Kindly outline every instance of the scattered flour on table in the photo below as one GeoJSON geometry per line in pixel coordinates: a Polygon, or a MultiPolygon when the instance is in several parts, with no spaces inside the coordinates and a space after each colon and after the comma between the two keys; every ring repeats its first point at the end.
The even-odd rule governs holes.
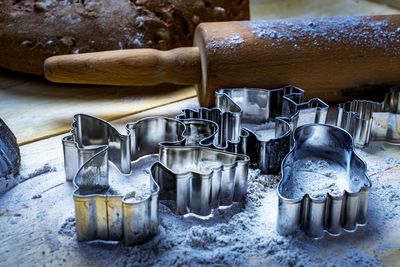
{"type": "Polygon", "coordinates": [[[57,171],[56,167],[52,166],[48,163],[47,163],[41,167],[29,172],[23,171],[21,166],[20,174],[15,176],[14,175],[10,175],[7,177],[0,177],[0,196],[4,193],[20,183],[24,182],[28,180],[43,174],[51,172],[55,172],[57,171]]]}
{"type": "MultiPolygon", "coordinates": [[[[152,265],[159,266],[197,266],[201,265],[234,266],[349,266],[382,266],[379,256],[383,254],[385,249],[371,251],[357,248],[355,243],[380,242],[383,238],[382,221],[397,216],[400,209],[399,197],[400,183],[389,185],[379,182],[379,177],[371,177],[375,189],[370,192],[369,223],[366,227],[362,227],[355,233],[345,233],[339,237],[326,236],[323,240],[315,241],[310,239],[300,232],[293,236],[284,237],[277,234],[275,230],[277,200],[276,187],[280,176],[266,175],[260,175],[260,170],[249,169],[248,196],[245,203],[237,203],[228,208],[215,210],[210,218],[205,220],[194,217],[184,217],[175,215],[164,205],[160,203],[160,233],[145,244],[132,247],[125,247],[121,245],[98,243],[80,243],[79,248],[86,251],[86,258],[96,258],[108,252],[115,256],[113,265],[146,266],[152,265]]],[[[68,218],[61,228],[59,233],[74,240],[74,232],[69,231],[75,228],[73,218],[68,218]]],[[[319,162],[318,165],[325,166],[325,162],[319,162]]]]}
{"type": "Polygon", "coordinates": [[[75,219],[74,217],[68,217],[62,225],[58,233],[61,235],[66,236],[72,237],[75,235],[76,231],[75,226],[76,228],[75,219]]]}
{"type": "Polygon", "coordinates": [[[36,169],[31,172],[30,172],[23,174],[19,177],[19,181],[22,182],[40,175],[51,172],[56,172],[57,170],[57,168],[53,166],[51,166],[48,162],[41,167],[36,169]]]}

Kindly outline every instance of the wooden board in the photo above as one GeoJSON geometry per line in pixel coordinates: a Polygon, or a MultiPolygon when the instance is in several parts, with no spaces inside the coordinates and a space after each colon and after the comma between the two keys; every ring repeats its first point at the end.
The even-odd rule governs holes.
{"type": "MultiPolygon", "coordinates": [[[[156,91],[152,88],[81,86],[67,86],[48,83],[42,78],[0,70],[0,115],[15,133],[20,144],[28,143],[62,133],[68,130],[73,115],[80,112],[94,115],[106,119],[114,119],[145,110],[195,96],[195,87],[173,88],[168,85],[158,86],[156,91]]],[[[341,15],[363,15],[399,13],[399,10],[367,1],[339,0],[329,0],[325,1],[315,0],[251,0],[251,14],[253,19],[262,19],[296,17],[307,17],[341,15]]]]}
{"type": "Polygon", "coordinates": [[[0,70],[0,116],[16,135],[19,143],[24,144],[68,131],[73,115],[79,113],[86,113],[109,120],[118,118],[188,98],[194,97],[196,93],[194,87],[179,87],[168,85],[160,86],[156,88],[122,87],[82,86],[52,84],[39,77],[17,75],[8,71],[0,70]]]}
{"type": "MultiPolygon", "coordinates": [[[[0,197],[0,222],[1,227],[0,262],[5,266],[36,266],[40,265],[53,266],[107,266],[146,265],[141,263],[151,258],[156,262],[172,255],[178,259],[186,259],[193,264],[192,259],[201,255],[214,255],[215,250],[222,250],[231,244],[225,243],[231,233],[240,230],[240,220],[234,218],[249,218],[241,216],[245,209],[237,209],[235,216],[223,216],[224,212],[232,208],[221,210],[208,220],[179,217],[175,219],[185,232],[175,237],[182,241],[173,243],[167,238],[174,234],[173,230],[177,225],[169,224],[168,218],[176,217],[164,207],[160,214],[160,234],[144,245],[133,247],[102,243],[82,243],[77,241],[74,221],[73,184],[65,181],[61,141],[63,136],[62,135],[21,146],[22,167],[21,172],[21,183],[0,197]],[[220,246],[213,250],[196,245],[188,241],[188,236],[195,232],[197,237],[203,231],[212,237],[204,242],[220,246]],[[229,225],[229,230],[220,238],[207,231],[216,221],[218,226],[229,225]],[[196,249],[196,255],[184,252],[177,255],[177,251],[186,251],[196,249]],[[141,252],[146,253],[146,259],[136,257],[141,252]]],[[[400,258],[400,222],[396,213],[387,217],[382,210],[390,208],[381,204],[391,197],[395,206],[399,201],[395,195],[378,195],[382,186],[378,181],[394,192],[400,188],[400,155],[398,147],[387,144],[372,143],[370,147],[356,152],[368,163],[368,172],[373,182],[370,196],[367,226],[361,227],[354,233],[345,233],[339,237],[329,237],[316,241],[299,236],[279,238],[280,243],[303,244],[305,253],[297,255],[300,262],[292,261],[300,265],[303,257],[312,257],[326,259],[317,265],[335,264],[326,260],[333,255],[338,259],[345,259],[352,263],[360,259],[359,267],[377,262],[368,260],[376,257],[384,266],[398,266],[400,258]],[[316,250],[316,246],[323,249],[316,250]]],[[[275,188],[262,191],[252,191],[248,193],[255,197],[259,194],[263,195],[245,229],[253,235],[258,237],[258,242],[249,244],[257,247],[257,257],[248,257],[248,244],[243,243],[244,236],[239,243],[240,252],[230,251],[225,254],[228,263],[232,257],[248,258],[248,266],[284,266],[273,261],[276,256],[284,257],[286,253],[280,253],[279,248],[273,247],[276,236],[264,235],[270,227],[275,227],[276,214],[270,211],[275,210],[278,204],[275,188]]],[[[173,117],[176,109],[197,107],[196,99],[189,99],[129,116],[112,122],[118,129],[123,129],[125,124],[143,117],[159,114],[173,117]]],[[[215,262],[222,263],[224,258],[215,257],[215,262]]],[[[269,187],[259,182],[260,187],[269,187]]],[[[245,206],[250,209],[249,202],[245,206]]]]}
{"type": "Polygon", "coordinates": [[[398,0],[370,0],[378,3],[384,4],[390,7],[396,8],[400,8],[400,1],[398,0]]]}

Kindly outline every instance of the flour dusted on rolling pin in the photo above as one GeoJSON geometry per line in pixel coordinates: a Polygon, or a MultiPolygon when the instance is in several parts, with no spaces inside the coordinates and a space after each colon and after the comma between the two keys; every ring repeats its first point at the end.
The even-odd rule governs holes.
{"type": "MultiPolygon", "coordinates": [[[[394,30],[389,27],[390,25],[387,20],[377,21],[366,20],[370,17],[339,17],[335,18],[307,19],[274,20],[268,21],[256,21],[244,22],[242,23],[250,27],[252,33],[258,38],[263,39],[267,38],[273,40],[269,46],[277,47],[285,45],[289,42],[293,42],[293,48],[298,49],[303,48],[305,39],[313,38],[313,42],[306,44],[318,47],[321,40],[349,45],[380,47],[387,49],[393,48],[396,52],[400,52],[400,42],[399,38],[400,34],[400,27],[394,30]],[[398,42],[399,46],[389,46],[393,41],[398,42]],[[283,27],[285,31],[276,30],[283,27]]],[[[207,45],[207,49],[211,50],[224,49],[233,49],[245,43],[245,41],[239,33],[230,36],[218,37],[213,38],[207,45]]]]}
{"type": "Polygon", "coordinates": [[[388,49],[393,49],[398,53],[400,52],[400,27],[396,29],[391,28],[388,20],[377,21],[367,20],[371,17],[338,17],[334,18],[308,19],[298,19],[274,21],[276,27],[271,27],[267,21],[252,21],[248,23],[251,29],[253,34],[260,38],[269,38],[274,41],[269,45],[278,47],[289,42],[293,42],[293,48],[297,49],[301,49],[303,45],[301,41],[308,38],[312,38],[313,42],[307,45],[320,46],[320,40],[341,44],[374,47],[378,47],[388,49]],[[279,27],[284,27],[286,31],[278,31],[279,27]],[[392,46],[393,42],[397,42],[399,46],[392,46]]]}
{"type": "Polygon", "coordinates": [[[209,107],[214,106],[214,90],[224,88],[276,88],[291,84],[306,89],[307,98],[321,98],[327,101],[344,101],[357,96],[366,97],[377,94],[364,88],[371,88],[375,91],[376,85],[388,87],[400,83],[400,59],[400,15],[364,17],[344,17],[258,21],[240,21],[209,23],[201,23],[196,29],[194,39],[194,47],[179,48],[167,51],[162,51],[149,49],[125,50],[53,57],[46,60],[44,70],[47,78],[51,81],[69,83],[120,85],[156,85],[162,83],[185,85],[197,84],[197,92],[200,104],[209,107]]]}
{"type": "Polygon", "coordinates": [[[237,34],[236,34],[231,37],[227,38],[216,38],[211,41],[207,44],[207,49],[211,50],[215,50],[223,48],[224,49],[233,49],[242,44],[245,42],[243,38],[241,38],[241,36],[237,34]]]}
{"type": "Polygon", "coordinates": [[[400,15],[389,15],[388,16],[344,17],[272,20],[262,21],[243,21],[200,24],[196,31],[194,42],[195,46],[199,48],[202,70],[198,91],[199,100],[202,105],[210,107],[214,104],[214,90],[222,88],[236,88],[240,87],[255,88],[277,88],[288,84],[292,84],[305,89],[307,93],[306,98],[321,98],[327,101],[346,101],[349,97],[374,95],[375,85],[387,86],[400,83],[400,61],[398,57],[400,53],[400,15]],[[365,88],[372,88],[368,92],[365,88]]]}

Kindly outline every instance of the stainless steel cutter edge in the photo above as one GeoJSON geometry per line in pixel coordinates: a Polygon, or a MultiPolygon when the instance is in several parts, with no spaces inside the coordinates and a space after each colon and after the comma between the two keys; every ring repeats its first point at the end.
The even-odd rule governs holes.
{"type": "Polygon", "coordinates": [[[74,184],[76,188],[73,194],[75,213],[77,236],[78,241],[105,240],[110,241],[116,241],[123,240],[125,245],[130,245],[139,244],[145,241],[150,237],[158,233],[159,216],[158,213],[158,204],[159,186],[150,178],[151,195],[141,201],[131,202],[125,201],[123,195],[108,193],[108,171],[109,167],[108,152],[108,148],[106,147],[86,162],[81,167],[74,178],[74,184]],[[104,189],[101,193],[93,192],[91,193],[87,192],[83,193],[79,191],[84,190],[77,182],[80,179],[85,181],[85,176],[97,177],[104,189]]]}
{"type": "Polygon", "coordinates": [[[348,131],[353,136],[355,145],[358,147],[367,147],[370,141],[385,141],[395,143],[400,143],[400,86],[392,87],[385,97],[384,101],[380,103],[366,100],[353,100],[339,105],[336,125],[348,131]]]}
{"type": "MultiPolygon", "coordinates": [[[[184,127],[178,130],[175,140],[161,140],[165,143],[160,145],[165,150],[170,145],[174,146],[168,150],[188,149],[194,151],[200,150],[205,151],[214,151],[220,155],[234,155],[244,158],[238,163],[228,165],[224,164],[221,173],[225,173],[224,177],[232,178],[233,174],[235,183],[228,182],[235,187],[220,186],[220,191],[214,182],[211,203],[200,198],[201,206],[193,207],[177,198],[181,192],[176,191],[176,198],[168,199],[177,202],[176,209],[177,214],[184,214],[192,212],[202,215],[208,215],[212,209],[222,205],[228,205],[243,198],[247,189],[247,176],[249,157],[205,148],[193,147],[179,147],[185,140],[185,125],[176,120],[162,117],[154,117],[140,120],[135,123],[128,124],[126,128],[130,134],[128,139],[122,135],[116,134],[117,130],[107,122],[93,117],[80,114],[75,116],[72,133],[81,137],[85,135],[79,127],[80,119],[84,118],[98,122],[108,128],[107,133],[113,133],[113,143],[117,139],[118,143],[127,140],[133,144],[129,150],[125,145],[123,150],[134,154],[118,153],[111,158],[109,154],[110,150],[108,145],[103,145],[105,141],[110,142],[110,140],[103,140],[98,146],[90,147],[86,150],[81,141],[76,142],[77,137],[68,137],[63,140],[66,152],[65,165],[70,166],[67,161],[76,156],[74,163],[87,159],[78,170],[74,178],[74,182],[78,188],[74,193],[77,231],[78,240],[94,240],[98,239],[109,240],[119,240],[123,238],[125,244],[130,245],[143,242],[150,236],[157,234],[158,230],[158,200],[159,188],[153,179],[161,182],[166,178],[171,177],[172,171],[160,163],[154,164],[151,173],[156,177],[151,177],[151,184],[152,192],[150,197],[142,201],[133,203],[124,201],[123,196],[118,195],[96,194],[83,195],[78,193],[83,183],[78,181],[96,180],[96,184],[108,188],[108,160],[110,159],[122,173],[129,173],[121,171],[121,157],[115,157],[121,155],[129,155],[129,161],[137,159],[144,155],[140,148],[147,145],[140,142],[141,134],[135,134],[140,125],[148,120],[157,119],[168,120],[184,127]],[[241,172],[240,179],[235,176],[241,172]],[[225,196],[233,196],[230,200],[225,196]],[[231,176],[227,175],[227,170],[231,176]],[[115,158],[119,161],[114,162],[115,158]]],[[[199,123],[204,127],[204,121],[186,121],[190,126],[194,123],[199,123]]],[[[182,173],[172,175],[172,180],[182,178],[182,173]]],[[[214,170],[210,173],[202,174],[190,173],[202,176],[213,174],[214,170]]],[[[66,174],[71,173],[71,171],[66,170],[66,174]]],[[[193,199],[188,203],[195,203],[193,199]]],[[[194,190],[185,189],[186,192],[194,190]]],[[[211,124],[212,129],[216,126],[211,124]]],[[[147,134],[147,130],[142,132],[147,134]]],[[[211,137],[206,135],[206,139],[211,137]]],[[[205,140],[200,138],[200,142],[205,140]]],[[[183,175],[188,176],[188,172],[183,175]]]]}
{"type": "Polygon", "coordinates": [[[247,180],[249,163],[250,159],[245,155],[227,152],[215,149],[197,146],[167,146],[160,144],[160,160],[152,168],[152,176],[161,189],[160,200],[171,200],[175,202],[175,213],[181,215],[189,213],[193,213],[202,216],[206,216],[211,214],[212,210],[221,206],[229,206],[236,202],[243,201],[246,195],[247,189],[247,180]],[[203,165],[208,161],[213,162],[204,170],[188,169],[182,167],[192,164],[198,167],[203,165]],[[176,158],[185,160],[176,164],[176,158]]]}
{"type": "Polygon", "coordinates": [[[274,89],[246,88],[221,89],[216,91],[216,104],[218,108],[221,104],[220,103],[232,102],[241,108],[242,113],[241,122],[243,130],[249,132],[247,140],[242,137],[241,142],[246,144],[240,145],[245,149],[240,152],[249,155],[252,161],[260,169],[262,174],[278,174],[280,170],[280,166],[282,161],[290,149],[291,139],[291,135],[294,129],[301,125],[308,123],[325,123],[329,106],[321,100],[317,98],[308,101],[304,101],[304,90],[292,85],[288,85],[281,88],[274,89]],[[275,138],[265,141],[259,138],[253,130],[245,126],[250,121],[255,121],[257,125],[272,121],[275,123],[275,138]]]}
{"type": "MultiPolygon", "coordinates": [[[[343,230],[351,232],[355,231],[359,225],[366,225],[366,219],[368,200],[368,193],[369,189],[372,185],[366,173],[366,164],[353,150],[354,143],[350,134],[346,131],[335,126],[323,124],[309,124],[298,127],[295,133],[295,145],[282,162],[282,178],[279,183],[277,188],[278,200],[278,207],[277,230],[279,234],[286,235],[292,234],[300,230],[304,230],[307,235],[315,239],[319,239],[324,237],[325,231],[331,235],[340,235],[343,230]],[[298,140],[303,134],[301,131],[307,130],[307,128],[314,128],[325,129],[325,131],[334,131],[342,136],[348,142],[343,142],[351,145],[346,148],[350,153],[350,166],[354,172],[350,172],[352,176],[347,178],[352,181],[356,171],[360,173],[356,174],[363,179],[363,184],[358,192],[350,192],[346,190],[339,195],[333,195],[328,192],[323,199],[315,198],[309,194],[305,194],[302,198],[287,198],[282,195],[287,177],[286,173],[290,171],[293,165],[293,155],[299,154],[297,144],[298,140]]],[[[306,149],[310,149],[310,144],[308,144],[306,149]]]]}
{"type": "Polygon", "coordinates": [[[277,174],[280,170],[280,164],[287,153],[289,152],[291,140],[290,136],[293,129],[303,124],[310,123],[325,123],[327,113],[329,106],[320,99],[314,99],[304,102],[304,91],[296,86],[289,85],[284,87],[275,89],[245,88],[220,89],[216,91],[216,108],[209,109],[201,107],[197,110],[191,109],[185,109],[176,117],[181,120],[192,118],[205,119],[215,121],[220,127],[220,132],[215,135],[219,138],[214,143],[215,148],[234,152],[249,155],[252,163],[256,165],[265,174],[277,174]],[[260,140],[252,130],[242,126],[252,116],[257,116],[257,123],[263,123],[269,121],[275,121],[275,132],[277,137],[267,141],[260,140]],[[257,103],[257,110],[250,115],[246,105],[253,103],[249,99],[256,101],[263,100],[263,103],[257,103]],[[274,104],[274,108],[271,108],[272,103],[274,104]]]}
{"type": "Polygon", "coordinates": [[[0,195],[10,189],[18,183],[17,174],[18,176],[21,160],[20,151],[18,145],[17,140],[15,136],[10,129],[0,117],[0,195]]]}
{"type": "MultiPolygon", "coordinates": [[[[111,146],[109,156],[111,161],[125,174],[129,173],[131,169],[130,163],[142,155],[157,153],[157,148],[152,144],[152,151],[142,150],[147,145],[142,143],[146,138],[147,133],[144,129],[144,135],[136,134],[143,129],[146,125],[152,121],[157,124],[158,119],[165,122],[164,127],[176,129],[176,135],[164,140],[160,137],[160,142],[170,142],[171,145],[181,145],[186,142],[192,145],[196,143],[194,140],[187,140],[190,135],[190,126],[198,126],[207,127],[206,133],[198,139],[198,143],[204,145],[208,144],[218,130],[218,126],[211,121],[191,119],[184,122],[162,116],[148,117],[126,125],[127,135],[122,134],[109,123],[107,121],[85,114],[76,114],[73,119],[71,134],[63,138],[64,166],[67,181],[72,181],[79,168],[90,158],[96,154],[106,146],[111,146]],[[94,141],[89,139],[87,135],[94,137],[94,141]]],[[[166,132],[162,131],[160,132],[153,132],[153,135],[162,134],[166,132]]]]}
{"type": "MultiPolygon", "coordinates": [[[[79,241],[100,240],[112,240],[117,241],[122,239],[126,245],[132,245],[142,243],[152,236],[158,233],[159,216],[158,209],[158,199],[175,201],[175,214],[182,214],[193,213],[203,216],[209,215],[213,209],[222,206],[227,206],[243,200],[247,191],[247,179],[249,158],[245,156],[197,146],[186,147],[160,145],[160,161],[153,164],[150,174],[151,194],[147,197],[140,201],[129,201],[122,195],[114,195],[110,193],[97,194],[99,193],[81,194],[79,190],[85,190],[75,183],[79,180],[84,180],[86,175],[97,177],[105,177],[109,167],[108,162],[107,147],[101,151],[83,165],[74,179],[74,183],[77,188],[74,193],[74,198],[76,217],[77,237],[79,241]],[[175,154],[170,151],[177,153],[183,152],[196,153],[200,152],[210,154],[215,154],[217,158],[229,157],[234,158],[231,162],[212,167],[206,172],[189,171],[175,172],[168,165],[172,160],[168,159],[175,154]]],[[[106,177],[103,183],[105,188],[109,185],[106,177]]],[[[205,158],[197,155],[195,159],[199,161],[205,158]]]]}

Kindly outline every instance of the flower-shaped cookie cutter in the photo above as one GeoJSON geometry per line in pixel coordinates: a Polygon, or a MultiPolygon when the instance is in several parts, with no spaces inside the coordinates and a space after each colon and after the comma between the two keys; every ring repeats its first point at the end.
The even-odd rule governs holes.
{"type": "Polygon", "coordinates": [[[278,209],[277,231],[283,235],[292,234],[301,229],[308,235],[316,239],[323,238],[325,231],[332,235],[339,235],[343,229],[347,231],[355,231],[358,225],[366,225],[366,220],[368,197],[368,193],[371,183],[366,174],[366,165],[355,153],[353,149],[353,139],[348,132],[335,126],[322,124],[307,124],[297,128],[294,133],[294,147],[285,158],[282,164],[282,178],[279,183],[277,190],[279,200],[278,209]]]}

